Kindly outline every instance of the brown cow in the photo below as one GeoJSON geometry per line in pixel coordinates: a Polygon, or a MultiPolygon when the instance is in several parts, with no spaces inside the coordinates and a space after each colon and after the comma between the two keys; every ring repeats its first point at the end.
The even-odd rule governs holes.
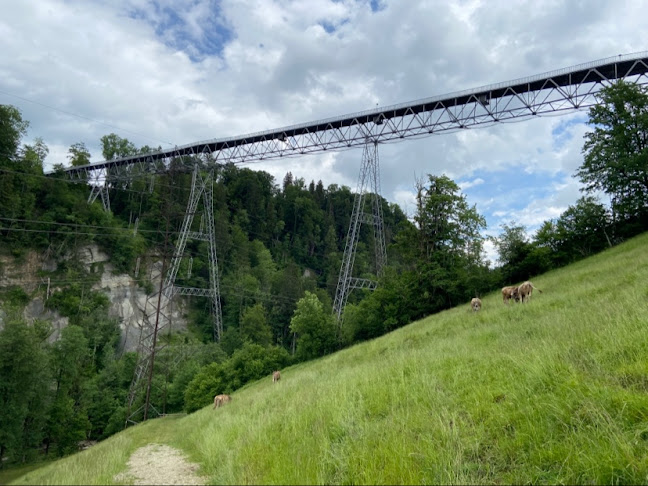
{"type": "Polygon", "coordinates": [[[272,379],[273,383],[275,383],[277,382],[281,379],[281,375],[280,371],[274,371],[272,375],[272,379]]]}
{"type": "Polygon", "coordinates": [[[515,299],[514,300],[519,302],[518,287],[514,286],[506,286],[501,289],[503,299],[503,303],[508,304],[511,299],[515,299]]]}
{"type": "Polygon", "coordinates": [[[482,301],[478,298],[473,298],[471,301],[471,307],[474,312],[476,312],[480,310],[482,305],[482,301]]]}
{"type": "Polygon", "coordinates": [[[221,395],[216,395],[214,398],[214,409],[219,407],[231,401],[232,397],[230,395],[224,394],[219,394],[221,395]]]}
{"type": "Polygon", "coordinates": [[[526,281],[517,288],[518,298],[523,302],[529,302],[533,289],[538,290],[538,292],[542,293],[542,291],[534,286],[531,281],[526,281]]]}

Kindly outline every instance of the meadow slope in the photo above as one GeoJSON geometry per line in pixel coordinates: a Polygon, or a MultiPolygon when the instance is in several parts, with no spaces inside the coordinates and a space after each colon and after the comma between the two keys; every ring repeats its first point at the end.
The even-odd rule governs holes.
{"type": "Polygon", "coordinates": [[[427,318],[372,341],[363,343],[316,361],[282,370],[282,381],[273,385],[269,376],[234,393],[232,403],[216,411],[208,407],[188,416],[158,419],[131,428],[83,452],[32,471],[17,479],[13,484],[110,484],[116,474],[124,471],[131,452],[151,442],[178,447],[200,466],[200,473],[213,484],[301,484],[562,483],[581,484],[648,483],[648,233],[594,257],[532,279],[544,293],[534,292],[530,304],[504,306],[498,293],[483,297],[484,309],[473,315],[468,304],[427,318]]]}

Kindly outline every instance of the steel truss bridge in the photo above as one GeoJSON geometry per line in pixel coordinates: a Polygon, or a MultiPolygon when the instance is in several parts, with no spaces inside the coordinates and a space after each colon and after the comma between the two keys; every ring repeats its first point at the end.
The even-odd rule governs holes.
{"type": "Polygon", "coordinates": [[[621,79],[644,85],[648,85],[648,51],[608,58],[529,77],[449,94],[332,118],[240,136],[204,141],[164,150],[81,166],[64,168],[67,178],[93,186],[88,201],[93,202],[100,194],[105,210],[110,208],[108,188],[119,183],[123,184],[144,174],[155,174],[169,170],[174,161],[193,171],[192,187],[180,236],[176,245],[170,268],[166,271],[164,260],[158,276],[161,283],[159,291],[147,299],[138,348],[138,361],[129,393],[126,425],[138,422],[141,410],[145,421],[147,417],[158,332],[166,325],[164,311],[174,295],[201,296],[211,298],[214,317],[214,339],[220,340],[222,324],[218,270],[212,212],[211,214],[213,170],[204,178],[198,173],[201,164],[246,163],[364,146],[360,175],[333,308],[340,326],[342,322],[342,313],[350,291],[356,288],[375,289],[378,282],[352,277],[352,273],[360,224],[374,225],[377,276],[381,273],[386,257],[382,215],[379,202],[380,184],[377,145],[381,143],[456,131],[549,113],[564,113],[593,106],[598,102],[596,95],[602,87],[621,79]],[[174,284],[188,237],[209,242],[210,289],[178,287],[174,284]],[[208,224],[207,231],[192,231],[192,223],[202,197],[208,224]],[[372,199],[373,214],[364,213],[366,199],[372,199]],[[145,392],[145,404],[138,408],[139,398],[145,392]],[[142,387],[147,375],[148,383],[142,387]]]}
{"type": "Polygon", "coordinates": [[[363,145],[369,141],[379,143],[456,131],[474,127],[493,125],[498,122],[586,108],[597,103],[596,95],[601,88],[619,79],[624,79],[644,85],[648,84],[648,51],[638,53],[615,56],[533,76],[429,98],[316,121],[239,136],[203,141],[169,149],[65,169],[67,176],[72,179],[87,182],[100,171],[106,182],[129,179],[132,173],[156,173],[166,170],[171,160],[179,157],[190,156],[204,158],[217,163],[244,163],[344,149],[363,145]]]}

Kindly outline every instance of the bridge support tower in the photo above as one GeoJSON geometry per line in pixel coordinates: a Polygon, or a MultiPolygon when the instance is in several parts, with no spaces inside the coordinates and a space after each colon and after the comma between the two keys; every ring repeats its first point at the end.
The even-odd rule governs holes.
{"type": "Polygon", "coordinates": [[[362,161],[357,190],[354,200],[354,204],[336,291],[333,309],[334,314],[337,319],[339,328],[342,324],[342,314],[350,293],[352,289],[367,288],[374,291],[378,282],[370,279],[356,278],[352,276],[361,225],[365,223],[373,226],[375,250],[376,277],[381,277],[386,261],[386,248],[381,198],[379,164],[377,141],[367,140],[363,150],[362,161]],[[371,200],[371,213],[364,211],[367,198],[371,200]]]}

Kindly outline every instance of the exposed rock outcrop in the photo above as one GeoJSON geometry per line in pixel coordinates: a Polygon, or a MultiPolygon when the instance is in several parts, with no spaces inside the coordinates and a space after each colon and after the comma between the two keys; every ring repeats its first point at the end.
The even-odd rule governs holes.
{"type": "MultiPolygon", "coordinates": [[[[145,289],[139,287],[136,280],[128,274],[114,274],[114,268],[108,255],[100,250],[97,245],[89,245],[80,249],[74,254],[66,255],[66,259],[76,259],[83,263],[89,273],[99,273],[100,279],[91,289],[105,293],[110,300],[109,315],[118,319],[121,329],[121,349],[131,351],[136,349],[140,338],[145,312],[150,316],[150,325],[154,325],[157,300],[155,293],[159,288],[161,262],[149,262],[151,281],[154,295],[147,295],[145,289]]],[[[48,280],[46,274],[57,271],[58,265],[53,259],[44,259],[35,252],[29,252],[19,260],[6,256],[0,257],[0,288],[19,286],[32,298],[23,311],[23,317],[32,323],[35,319],[51,321],[54,329],[51,340],[57,340],[63,328],[68,325],[68,318],[46,308],[45,303],[48,280]]],[[[183,317],[184,303],[182,297],[175,297],[170,303],[163,297],[160,314],[159,327],[168,330],[170,325],[175,330],[186,329],[186,322],[183,317]]],[[[0,311],[0,328],[7,314],[0,311]]],[[[62,289],[51,286],[50,295],[62,289]]]]}

